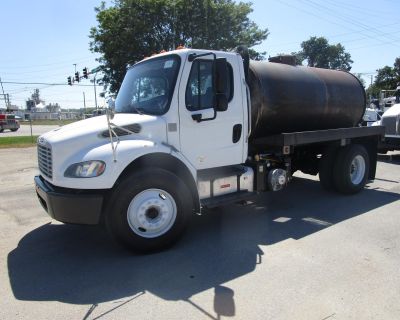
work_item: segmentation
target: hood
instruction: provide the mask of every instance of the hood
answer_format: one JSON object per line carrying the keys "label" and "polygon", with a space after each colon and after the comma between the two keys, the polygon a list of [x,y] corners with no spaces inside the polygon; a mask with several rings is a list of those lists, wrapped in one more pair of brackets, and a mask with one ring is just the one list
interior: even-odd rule
{"label": "hood", "polygon": [[395,104],[387,110],[382,116],[382,118],[391,117],[396,117],[400,115],[400,104]]}
{"label": "hood", "polygon": [[[83,145],[97,141],[102,144],[105,140],[109,141],[107,119],[105,115],[83,120],[57,128],[44,134],[39,138],[43,138],[53,146],[60,143],[64,145],[70,141]],[[135,132],[135,134],[126,134],[120,136],[120,139],[146,139],[150,139],[154,141],[165,141],[166,137],[166,123],[162,118],[148,115],[130,114],[116,114],[111,122],[117,126],[126,127]]]}
{"label": "hood", "polygon": [[[51,148],[53,168],[63,168],[72,163],[81,161],[90,150],[110,143],[110,139],[108,133],[107,117],[104,115],[76,122],[53,130],[39,137],[38,142],[39,145],[45,145]],[[161,117],[135,114],[116,114],[112,121],[115,125],[122,126],[129,126],[130,130],[136,132],[132,134],[126,134],[123,131],[119,138],[121,141],[126,140],[147,140],[155,143],[160,142],[166,142],[167,136],[165,120]],[[106,149],[111,153],[112,147]]]}

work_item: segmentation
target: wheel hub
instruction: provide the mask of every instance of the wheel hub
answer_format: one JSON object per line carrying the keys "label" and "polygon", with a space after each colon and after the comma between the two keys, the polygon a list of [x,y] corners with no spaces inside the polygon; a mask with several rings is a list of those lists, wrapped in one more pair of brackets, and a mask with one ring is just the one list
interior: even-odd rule
{"label": "wheel hub", "polygon": [[350,167],[350,178],[352,183],[356,185],[361,183],[363,179],[365,174],[366,166],[365,160],[361,155],[357,155],[353,160]]}
{"label": "wheel hub", "polygon": [[173,225],[176,219],[177,213],[177,207],[174,198],[166,191],[159,189],[146,189],[135,196],[129,205],[127,212],[127,217],[128,223],[133,232],[145,238],[154,238],[160,236],[168,231]]}
{"label": "wheel hub", "polygon": [[152,220],[156,219],[159,215],[159,212],[157,208],[153,207],[152,207],[147,210],[145,216],[146,214],[146,217]]}

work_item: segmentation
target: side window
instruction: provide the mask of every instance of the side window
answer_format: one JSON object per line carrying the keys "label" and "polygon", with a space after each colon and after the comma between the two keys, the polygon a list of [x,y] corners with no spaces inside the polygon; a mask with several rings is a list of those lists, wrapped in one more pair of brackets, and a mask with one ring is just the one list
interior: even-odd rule
{"label": "side window", "polygon": [[[188,110],[193,111],[211,108],[214,106],[214,95],[212,71],[212,60],[195,60],[192,65],[186,90],[185,99],[186,106]],[[228,88],[226,93],[229,101],[233,98],[233,85],[232,68],[228,63],[228,71],[229,75]]]}

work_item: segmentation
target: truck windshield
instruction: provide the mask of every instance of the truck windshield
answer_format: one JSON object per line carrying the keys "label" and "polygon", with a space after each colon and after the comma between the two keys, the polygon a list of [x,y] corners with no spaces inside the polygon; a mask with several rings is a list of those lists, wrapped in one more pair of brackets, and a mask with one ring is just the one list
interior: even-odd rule
{"label": "truck windshield", "polygon": [[117,113],[135,113],[155,115],[162,115],[168,111],[175,85],[180,63],[180,58],[176,55],[170,55],[142,62],[137,64],[129,69],[124,79],[115,103],[115,109]]}

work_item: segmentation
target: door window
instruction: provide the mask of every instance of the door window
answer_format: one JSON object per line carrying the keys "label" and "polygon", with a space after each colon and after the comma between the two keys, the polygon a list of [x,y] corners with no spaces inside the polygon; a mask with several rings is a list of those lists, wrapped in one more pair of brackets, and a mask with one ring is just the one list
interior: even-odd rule
{"label": "door window", "polygon": [[[214,98],[215,98],[213,83],[212,60],[195,60],[192,65],[186,90],[185,101],[187,109],[191,111],[213,108],[215,104]],[[228,79],[229,79],[226,93],[229,101],[233,98],[233,85],[232,68],[228,63]]]}

